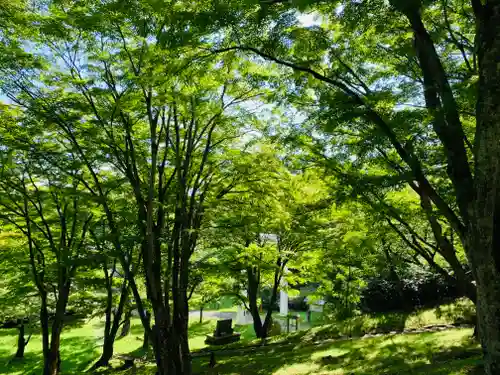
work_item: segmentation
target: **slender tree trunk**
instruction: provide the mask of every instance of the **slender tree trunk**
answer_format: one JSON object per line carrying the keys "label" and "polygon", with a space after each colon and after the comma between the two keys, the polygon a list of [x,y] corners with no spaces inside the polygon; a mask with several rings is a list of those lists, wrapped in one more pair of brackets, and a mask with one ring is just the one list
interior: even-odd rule
{"label": "slender tree trunk", "polygon": [[114,314],[112,313],[113,301],[111,287],[108,291],[108,305],[106,309],[106,320],[104,334],[104,340],[102,354],[98,361],[94,364],[90,370],[91,371],[104,366],[108,366],[111,359],[114,353],[114,344],[120,325],[121,318],[128,298],[128,287],[126,279],[122,284],[119,303]]}
{"label": "slender tree trunk", "polygon": [[252,316],[253,320],[253,325],[255,333],[257,338],[265,338],[266,336],[263,330],[263,326],[257,301],[258,299],[258,291],[259,281],[257,276],[258,272],[256,267],[247,267],[247,292],[249,303],[249,311]]}
{"label": "slender tree trunk", "polygon": [[462,263],[458,260],[455,248],[453,244],[443,233],[441,225],[438,220],[433,211],[430,198],[424,192],[418,192],[421,200],[421,206],[426,214],[428,220],[430,224],[438,249],[439,254],[443,257],[453,270],[455,282],[461,293],[471,300],[475,305],[477,298],[476,288],[474,285],[470,276],[466,272]]}
{"label": "slender tree trunk", "polygon": [[[70,286],[71,285],[70,280],[66,280],[63,284],[59,291],[58,299],[56,305],[56,309],[51,329],[50,345],[49,350],[45,359],[44,371],[44,375],[58,375],[60,371],[61,358],[60,357],[60,340],[63,327],[67,304],[69,298]],[[61,270],[62,274],[67,270]]]}
{"label": "slender tree trunk", "polygon": [[[174,327],[178,329],[179,343],[181,354],[181,374],[191,375],[192,371],[191,357],[190,353],[188,336],[189,316],[188,294],[189,286],[189,260],[193,243],[188,231],[183,231],[182,254],[180,268],[180,289],[178,295],[178,306],[173,306],[178,308],[178,313],[174,314]],[[186,222],[185,228],[189,227]]]}
{"label": "slender tree trunk", "polygon": [[155,320],[157,323],[157,330],[158,336],[155,340],[156,345],[155,350],[158,368],[160,375],[182,375],[191,375],[191,361],[188,340],[188,318],[189,314],[188,307],[187,291],[188,287],[188,259],[184,256],[187,253],[185,248],[182,258],[178,247],[174,253],[174,257],[172,292],[171,297],[173,304],[173,316],[171,321],[166,309],[162,307],[155,312]]}
{"label": "slender tree trunk", "polygon": [[40,321],[42,333],[42,349],[44,361],[44,365],[48,361],[50,345],[49,320],[48,310],[47,303],[47,294],[43,289],[40,292],[41,303],[40,314]]}
{"label": "slender tree trunk", "polygon": [[199,322],[200,324],[203,323],[203,310],[204,306],[202,305],[201,304],[200,309]]}
{"label": "slender tree trunk", "polygon": [[[145,351],[149,350],[150,342],[150,330],[145,329],[144,331],[143,338],[143,342],[142,349]],[[151,315],[148,310],[146,313],[146,315],[148,320],[150,320],[151,316]]]}
{"label": "slender tree trunk", "polygon": [[[50,348],[47,356],[45,360],[44,371],[44,375],[55,375],[59,374],[60,368],[60,362],[61,362],[59,349],[60,345],[60,335],[63,327],[56,327],[56,331],[52,331]],[[54,329],[54,325],[52,328]]]}
{"label": "slender tree trunk", "polygon": [[119,336],[121,338],[125,337],[130,333],[131,325],[131,320],[132,310],[130,309],[128,309],[125,314],[124,320],[123,324],[122,329]]}
{"label": "slender tree trunk", "polygon": [[17,350],[15,356],[17,358],[23,358],[24,356],[25,347],[27,343],[24,337],[25,335],[25,326],[23,320],[21,319],[19,323],[19,327],[18,328],[19,332],[18,335],[18,339]]}
{"label": "slender tree trunk", "polygon": [[277,300],[278,291],[280,284],[283,270],[284,266],[282,263],[281,258],[277,259],[275,272],[274,279],[274,283],[270,300],[270,305],[266,314],[262,330],[264,336],[263,338],[267,337],[269,332],[270,326],[272,322],[272,311],[273,307]]}
{"label": "slender tree trunk", "polygon": [[477,307],[478,330],[484,354],[485,370],[488,375],[500,375],[500,180],[500,71],[499,67],[500,45],[500,0],[488,0],[475,3],[475,10],[478,17],[479,84],[475,146],[474,201],[472,209],[472,223],[469,238],[468,255],[477,285],[478,300]]}

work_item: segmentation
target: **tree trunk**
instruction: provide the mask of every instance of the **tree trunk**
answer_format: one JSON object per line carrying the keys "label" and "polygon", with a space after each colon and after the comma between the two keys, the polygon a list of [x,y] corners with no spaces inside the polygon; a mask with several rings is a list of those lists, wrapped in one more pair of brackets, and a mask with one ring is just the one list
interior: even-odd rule
{"label": "tree trunk", "polygon": [[[58,298],[56,305],[56,309],[51,329],[50,346],[47,354],[45,358],[44,371],[43,375],[58,375],[60,371],[61,358],[60,357],[60,340],[63,327],[65,314],[70,292],[71,278],[64,281],[59,289]],[[64,274],[67,270],[60,271]]]}
{"label": "tree trunk", "polygon": [[262,327],[262,331],[264,336],[265,339],[268,335],[272,321],[272,309],[277,300],[278,289],[280,285],[282,274],[284,268],[284,264],[282,264],[281,258],[277,258],[276,267],[274,277],[274,283],[270,300],[270,304]]}
{"label": "tree trunk", "polygon": [[123,338],[127,336],[130,332],[131,324],[131,319],[132,311],[130,308],[125,314],[124,322],[120,333],[119,338]]}
{"label": "tree trunk", "polygon": [[190,375],[192,371],[191,360],[188,337],[189,314],[188,297],[187,293],[189,288],[189,258],[191,251],[191,246],[193,243],[189,236],[187,230],[182,233],[182,247],[181,260],[179,270],[179,288],[173,296],[174,304],[173,330],[178,341],[179,355],[175,354],[174,358],[178,358],[178,364],[177,368],[180,374]]}
{"label": "tree trunk", "polygon": [[108,366],[111,359],[114,353],[114,344],[120,325],[121,318],[128,298],[128,286],[126,280],[122,283],[120,300],[114,315],[112,312],[112,293],[111,284],[108,293],[108,305],[106,309],[106,320],[104,334],[104,342],[101,356],[98,361],[94,364],[90,370],[91,371],[104,366]]}
{"label": "tree trunk", "polygon": [[20,319],[20,324],[18,328],[19,332],[18,335],[18,339],[17,350],[15,356],[15,358],[23,358],[24,356],[25,347],[27,343],[24,337],[25,335],[25,327],[24,322]]}
{"label": "tree trunk", "polygon": [[155,324],[152,329],[153,343],[153,348],[155,353],[155,357],[157,365],[157,375],[173,375],[182,374],[178,370],[180,352],[178,344],[178,339],[173,328],[169,323],[170,319],[163,307],[161,307],[155,313]]}
{"label": "tree trunk", "polygon": [[256,267],[247,267],[247,292],[249,304],[249,311],[252,316],[253,320],[253,325],[255,333],[257,338],[265,338],[266,336],[263,330],[263,324],[261,320],[258,304],[257,302],[258,298],[258,286],[259,288],[258,272]]}
{"label": "tree trunk", "polygon": [[149,332],[146,330],[144,330],[143,338],[143,342],[142,349],[145,351],[149,350],[149,343],[150,339],[149,336]]}
{"label": "tree trunk", "polygon": [[49,322],[49,318],[47,304],[47,294],[44,290],[40,290],[41,305],[40,312],[40,321],[42,333],[42,350],[44,361],[44,370],[49,357],[50,343]]}
{"label": "tree trunk", "polygon": [[199,321],[200,324],[203,323],[203,306],[200,306],[200,310]]}
{"label": "tree trunk", "polygon": [[479,28],[478,32],[479,84],[475,146],[474,201],[472,207],[472,221],[469,236],[468,256],[477,285],[478,300],[477,309],[478,328],[484,355],[485,372],[489,375],[500,375],[500,180],[500,71],[499,67],[500,45],[500,0],[490,0],[476,4]]}
{"label": "tree trunk", "polygon": [[[142,350],[147,351],[149,350],[150,340],[150,332],[148,329],[144,329],[143,340]],[[148,310],[146,313],[147,320],[149,321],[151,317],[151,315]]]}
{"label": "tree trunk", "polygon": [[430,224],[438,249],[439,254],[443,257],[453,270],[455,282],[461,293],[471,300],[475,305],[477,301],[477,297],[476,288],[473,283],[471,277],[466,272],[463,265],[458,259],[454,245],[443,233],[441,225],[438,220],[433,211],[430,198],[425,194],[419,191],[421,206],[426,214],[428,220]]}

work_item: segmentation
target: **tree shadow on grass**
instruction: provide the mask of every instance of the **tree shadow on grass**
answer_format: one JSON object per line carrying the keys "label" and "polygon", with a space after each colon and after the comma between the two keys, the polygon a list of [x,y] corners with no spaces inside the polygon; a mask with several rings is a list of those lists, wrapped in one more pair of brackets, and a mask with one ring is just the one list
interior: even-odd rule
{"label": "tree shadow on grass", "polygon": [[457,368],[468,363],[475,364],[482,354],[476,345],[450,347],[444,350],[434,339],[438,336],[431,334],[419,334],[418,339],[406,343],[400,336],[398,341],[394,341],[391,336],[362,341],[370,341],[361,346],[359,341],[343,344],[338,347],[347,351],[339,363],[322,365],[322,370],[334,370],[341,369],[345,372],[359,375],[380,374],[448,374],[449,368]]}
{"label": "tree shadow on grass", "polygon": [[[94,361],[99,354],[99,351],[93,339],[88,337],[75,337],[65,338],[63,337],[61,341],[61,370],[63,374],[76,374],[83,373],[90,363]],[[41,374],[43,367],[43,357],[41,351],[29,351],[29,345],[23,359],[12,360],[14,352],[0,351],[0,374],[9,374],[19,372],[23,374]]]}
{"label": "tree shadow on grass", "polygon": [[82,372],[94,362],[100,354],[100,346],[98,345],[93,337],[75,337],[65,338],[63,337],[61,344],[61,369],[63,373],[78,373]]}
{"label": "tree shadow on grass", "polygon": [[367,334],[372,334],[399,333],[404,331],[408,317],[411,315],[407,313],[393,313],[391,314],[383,314],[368,316],[358,316],[346,319],[333,324],[324,325],[314,328],[291,333],[281,338],[277,337],[272,341],[279,341],[282,339],[285,343],[313,342],[350,337],[361,337]]}
{"label": "tree shadow on grass", "polygon": [[14,373],[19,372],[23,374],[38,374],[42,372],[43,362],[41,352],[26,352],[24,358],[20,359],[13,359],[14,353],[5,351],[0,351],[0,374],[10,374]]}
{"label": "tree shadow on grass", "polygon": [[[465,368],[470,365],[471,372],[476,365],[480,356],[476,345],[462,345],[459,340],[456,346],[443,350],[443,340],[440,343],[438,334],[424,333],[417,337],[385,336],[361,340],[347,340],[317,345],[291,345],[260,348],[253,353],[248,351],[224,357],[222,353],[216,354],[217,370],[219,374],[242,374],[249,375],[280,374],[292,373],[299,374],[313,374],[329,371],[333,372],[340,371],[345,374],[367,375],[376,374],[398,375],[403,374],[421,374],[446,375],[450,372],[446,369]],[[208,373],[208,358],[195,358],[194,367],[198,374]]]}
{"label": "tree shadow on grass", "polygon": [[7,336],[17,336],[18,334],[18,329],[16,328],[0,328],[0,337]]}

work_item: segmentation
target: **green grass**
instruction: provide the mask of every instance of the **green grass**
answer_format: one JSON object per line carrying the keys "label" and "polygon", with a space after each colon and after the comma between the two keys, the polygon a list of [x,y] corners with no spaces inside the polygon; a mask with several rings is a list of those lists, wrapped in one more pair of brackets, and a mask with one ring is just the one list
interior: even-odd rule
{"label": "green grass", "polygon": [[[253,351],[245,350],[226,354],[217,352],[216,357],[217,366],[213,371],[208,368],[208,357],[193,359],[193,368],[195,374],[244,375],[368,375],[376,374],[389,375],[480,375],[480,351],[478,345],[470,340],[472,329],[454,329],[443,332],[396,335],[387,335],[364,339],[343,340],[315,345],[304,343],[285,343],[279,346],[264,346]],[[154,375],[154,366],[149,365],[140,367],[134,372],[130,371],[119,373],[121,375]]]}
{"label": "green grass", "polygon": [[[72,374],[81,372],[87,367],[89,363],[99,355],[98,338],[100,333],[98,321],[86,325],[74,324],[65,328],[61,341],[61,352],[62,362],[61,369],[63,373]],[[0,332],[0,374],[37,374],[41,373],[42,364],[42,347],[40,335],[33,335],[26,349],[24,360],[20,361],[18,360],[9,362],[16,351],[17,329],[2,329]]]}
{"label": "green grass", "polygon": [[[219,354],[216,358],[218,363],[217,370],[219,374],[236,374],[257,375],[271,374],[275,375],[348,374],[366,375],[371,374],[436,374],[449,375],[468,374],[467,366],[471,369],[479,363],[478,345],[470,341],[471,329],[454,329],[444,332],[398,335],[388,335],[366,339],[345,340],[317,345],[302,343],[265,347],[255,352],[235,354],[226,357]],[[206,358],[195,361],[196,372],[201,373],[207,365]],[[470,356],[470,358],[458,359],[453,358]]]}
{"label": "green grass", "polygon": [[[100,356],[100,347],[102,343],[103,321],[95,319],[90,321],[76,323],[65,327],[62,337],[61,344],[62,370],[63,374],[80,374],[94,362]],[[26,348],[25,359],[21,361],[11,361],[16,350],[17,338],[17,329],[0,329],[0,374],[10,374],[14,375],[29,374],[40,374],[42,366],[42,348],[40,335],[34,334]],[[116,341],[114,349],[114,353],[128,353],[141,351],[143,336],[143,329],[139,318],[132,319],[131,330],[129,335]],[[192,350],[200,349],[206,346],[204,341],[207,334],[213,333],[217,321],[207,319],[202,323],[194,322],[190,324],[190,346]],[[242,336],[250,340],[254,338],[246,326],[241,329],[245,332]]]}
{"label": "green grass", "polygon": [[[471,322],[471,317],[474,313],[474,306],[466,300],[459,300],[450,304],[444,305],[437,308],[420,310],[410,314],[402,313],[393,313],[370,315],[362,315],[340,321],[325,323],[329,321],[324,316],[321,321],[318,316],[315,325],[315,317],[313,316],[312,328],[295,332],[292,320],[289,334],[283,333],[268,339],[268,343],[301,342],[307,342],[309,343],[333,339],[339,339],[345,337],[358,337],[368,334],[378,334],[396,332],[400,332],[404,330],[420,329],[428,326]],[[250,344],[255,345],[260,344],[260,340],[247,341],[252,338],[248,336],[244,342],[237,342],[224,347],[234,349]]]}
{"label": "green grass", "polygon": [[[318,326],[311,329],[273,337],[269,341],[272,345],[255,349],[252,353],[245,352],[245,346],[260,343],[255,338],[252,325],[236,326],[234,330],[241,333],[241,342],[225,347],[243,351],[227,357],[217,355],[219,374],[310,374],[398,374],[466,375],[464,368],[475,367],[479,358],[453,359],[455,354],[478,346],[468,340],[472,333],[471,329],[455,329],[443,332],[414,334],[401,336],[388,336],[331,342],[326,340],[337,338],[351,334],[355,336],[361,333],[396,331],[400,329],[416,328],[436,324],[447,324],[467,320],[470,314],[470,307],[464,300],[458,302],[435,309],[422,311],[412,314],[390,314],[370,316],[361,316],[339,322]],[[61,345],[62,367],[63,374],[81,374],[98,358],[102,342],[103,320],[94,319],[86,322],[76,322],[64,328]],[[13,329],[0,329],[0,374],[39,374],[42,367],[41,340],[39,335],[33,335],[27,348],[24,361],[9,362],[16,351],[17,330]],[[115,342],[115,353],[139,353],[142,345],[143,330],[139,319],[133,319],[130,335]],[[214,332],[216,321],[207,319],[202,324],[194,320],[190,325],[190,348],[195,351],[205,348],[205,335]],[[200,371],[206,368],[206,359],[195,359],[194,366]],[[343,356],[335,363],[323,363],[322,357],[333,356]],[[136,374],[148,374],[151,370],[146,366]]]}

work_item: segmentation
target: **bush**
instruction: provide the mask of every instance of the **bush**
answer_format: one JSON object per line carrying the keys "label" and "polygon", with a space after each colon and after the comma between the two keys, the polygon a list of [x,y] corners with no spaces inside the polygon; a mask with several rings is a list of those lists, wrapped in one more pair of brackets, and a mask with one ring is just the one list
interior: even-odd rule
{"label": "bush", "polygon": [[268,329],[268,337],[277,336],[281,334],[281,327],[279,323],[277,321],[273,320],[272,320],[270,325]]}
{"label": "bush", "polygon": [[424,307],[432,307],[449,302],[463,296],[455,285],[451,284],[440,275],[433,273],[420,270],[414,272],[399,280],[390,280],[380,277],[369,279],[366,286],[361,292],[360,309],[364,312],[371,312],[412,311],[416,309]]}

